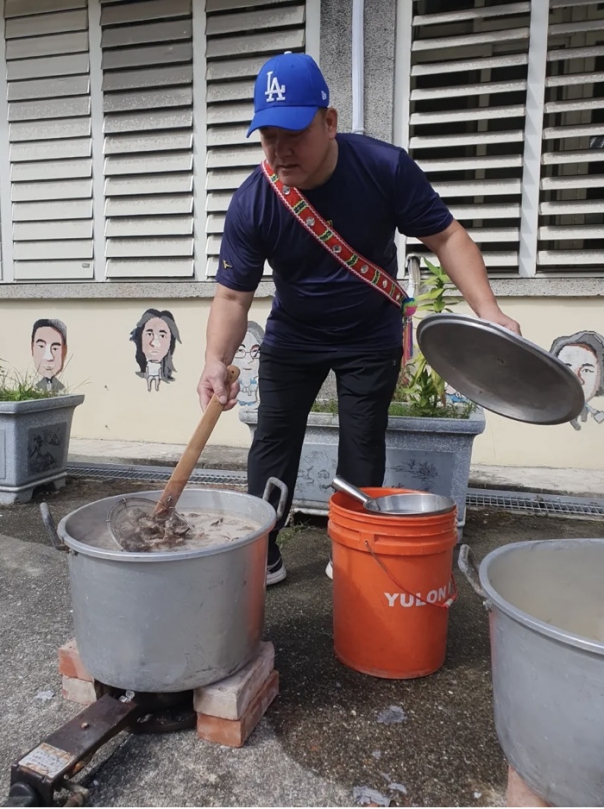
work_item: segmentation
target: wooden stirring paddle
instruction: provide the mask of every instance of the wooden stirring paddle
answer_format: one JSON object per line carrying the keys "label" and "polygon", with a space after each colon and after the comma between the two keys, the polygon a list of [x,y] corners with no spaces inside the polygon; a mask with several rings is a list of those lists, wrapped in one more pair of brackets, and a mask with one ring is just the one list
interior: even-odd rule
{"label": "wooden stirring paddle", "polygon": [[[214,393],[196,429],[162,493],[153,512],[153,516],[164,518],[174,511],[176,505],[215,426],[224,408]],[[228,393],[229,388],[238,379],[240,371],[236,366],[230,365],[225,384]]]}

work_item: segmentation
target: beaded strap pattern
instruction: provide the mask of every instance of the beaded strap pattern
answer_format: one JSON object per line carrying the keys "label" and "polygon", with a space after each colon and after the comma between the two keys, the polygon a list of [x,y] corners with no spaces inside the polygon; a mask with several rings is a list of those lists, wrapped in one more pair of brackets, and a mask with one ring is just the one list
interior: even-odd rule
{"label": "beaded strap pattern", "polygon": [[415,301],[409,298],[401,286],[378,266],[352,249],[337,232],[332,229],[297,188],[284,185],[265,159],[262,164],[263,171],[277,195],[305,229],[332,254],[335,259],[359,278],[372,286],[403,311],[404,317],[410,317],[416,310]]}

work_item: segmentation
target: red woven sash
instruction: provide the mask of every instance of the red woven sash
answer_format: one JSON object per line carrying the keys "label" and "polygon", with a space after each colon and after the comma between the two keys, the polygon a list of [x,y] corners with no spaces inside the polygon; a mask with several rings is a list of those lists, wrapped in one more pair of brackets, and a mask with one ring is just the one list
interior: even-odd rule
{"label": "red woven sash", "polygon": [[409,316],[415,312],[408,309],[411,302],[401,285],[378,266],[352,249],[334,229],[329,227],[326,222],[297,188],[284,185],[265,159],[262,164],[263,171],[278,197],[302,225],[340,264],[348,269],[357,277],[373,287]]}

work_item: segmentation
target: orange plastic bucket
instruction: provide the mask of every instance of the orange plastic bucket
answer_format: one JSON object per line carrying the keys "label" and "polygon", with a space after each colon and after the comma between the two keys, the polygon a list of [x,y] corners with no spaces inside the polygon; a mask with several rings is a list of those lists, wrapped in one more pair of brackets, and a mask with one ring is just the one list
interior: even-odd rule
{"label": "orange plastic bucket", "polygon": [[[330,498],[328,530],[332,543],[334,644],[336,657],[348,667],[377,677],[403,679],[425,676],[437,671],[445,661],[449,608],[457,596],[452,572],[453,550],[458,541],[456,508],[447,514],[407,517],[372,514],[358,501],[339,491]],[[364,488],[364,492],[373,497],[409,491],[404,489]]]}

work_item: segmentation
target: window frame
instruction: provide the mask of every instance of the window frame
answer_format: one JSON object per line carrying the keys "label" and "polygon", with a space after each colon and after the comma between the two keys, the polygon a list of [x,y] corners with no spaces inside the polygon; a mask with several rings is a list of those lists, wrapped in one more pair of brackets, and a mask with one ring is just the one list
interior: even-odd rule
{"label": "window frame", "polygon": [[[525,295],[529,288],[525,282],[547,281],[558,290],[578,290],[565,293],[559,291],[553,294],[581,294],[580,289],[590,287],[590,294],[601,294],[604,289],[604,267],[583,270],[549,271],[547,265],[539,266],[541,205],[543,176],[542,155],[548,150],[543,140],[545,120],[546,86],[550,28],[550,0],[531,0],[530,7],[526,110],[524,120],[524,141],[517,271],[510,274],[492,271],[488,275],[501,291],[511,289],[520,282]],[[394,115],[394,143],[408,149],[410,138],[412,49],[414,0],[397,0],[397,15]],[[397,242],[401,256],[411,252],[404,236],[399,236]],[[591,279],[592,284],[581,283],[586,279]]]}
{"label": "window frame", "polygon": [[[193,275],[179,278],[142,276],[107,278],[106,231],[106,205],[104,163],[104,113],[103,94],[101,0],[87,0],[88,26],[88,53],[90,65],[90,105],[91,109],[93,258],[92,278],[86,280],[63,278],[27,280],[14,280],[14,249],[11,183],[11,174],[6,61],[3,55],[0,62],[0,289],[27,287],[43,290],[56,289],[59,298],[59,288],[78,288],[83,295],[95,285],[104,283],[115,290],[141,284],[168,289],[189,283],[202,284],[214,284],[214,279],[208,272],[207,196],[207,110],[206,51],[206,0],[192,0],[193,56],[194,75],[199,78],[193,84]],[[305,21],[303,25],[306,52],[319,59],[320,37],[321,0],[305,0]],[[4,43],[5,23],[4,14],[5,0],[0,0],[0,42]]]}

